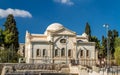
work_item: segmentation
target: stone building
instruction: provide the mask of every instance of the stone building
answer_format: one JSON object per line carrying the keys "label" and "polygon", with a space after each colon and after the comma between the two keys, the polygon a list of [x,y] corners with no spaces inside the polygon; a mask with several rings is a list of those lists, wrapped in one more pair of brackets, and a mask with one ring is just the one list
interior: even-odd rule
{"label": "stone building", "polygon": [[25,44],[24,43],[20,43],[19,46],[18,54],[21,54],[19,55],[25,57]]}
{"label": "stone building", "polygon": [[96,60],[96,57],[95,44],[94,42],[90,42],[88,41],[88,37],[86,33],[84,33],[81,35],[77,35],[76,32],[70,30],[66,28],[62,25],[58,23],[54,23],[50,25],[49,25],[44,33],[45,34],[33,34],[26,31],[25,42],[25,55],[26,63],[71,63],[72,60],[78,61],[79,63],[84,65],[88,63],[91,64],[95,64],[95,61],[94,63],[92,62]]}

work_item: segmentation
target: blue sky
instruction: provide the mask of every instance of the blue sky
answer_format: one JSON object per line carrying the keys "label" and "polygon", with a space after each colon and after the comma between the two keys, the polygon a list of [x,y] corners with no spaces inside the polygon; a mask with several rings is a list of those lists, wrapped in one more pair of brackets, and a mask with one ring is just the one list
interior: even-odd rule
{"label": "blue sky", "polygon": [[103,24],[109,24],[109,29],[115,29],[119,31],[120,34],[120,4],[120,0],[0,0],[0,28],[1,26],[3,29],[3,25],[5,21],[7,15],[10,13],[14,14],[17,23],[17,27],[19,31],[19,40],[22,44],[24,42],[25,38],[25,33],[27,29],[30,33],[34,33],[41,34],[46,30],[47,26],[51,24],[52,23],[57,22],[62,24],[67,28],[76,32],[81,35],[84,31],[86,22],[87,22],[90,24],[92,32],[92,35],[97,36],[100,40],[102,36],[102,35],[106,35],[105,30],[105,28],[103,28]]}

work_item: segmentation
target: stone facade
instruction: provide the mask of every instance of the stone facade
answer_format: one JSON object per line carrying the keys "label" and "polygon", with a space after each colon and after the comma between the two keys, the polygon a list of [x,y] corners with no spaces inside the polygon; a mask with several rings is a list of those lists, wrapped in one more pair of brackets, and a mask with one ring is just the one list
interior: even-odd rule
{"label": "stone facade", "polygon": [[[62,25],[58,23],[54,23],[50,25],[49,25],[46,30],[44,34],[32,34],[27,31],[26,30],[25,43],[25,55],[26,63],[71,63],[72,60],[77,60],[82,63],[88,63],[86,62],[84,61],[86,60],[96,60],[96,59],[95,43],[94,42],[90,42],[89,43],[87,34],[83,33],[82,35],[77,35],[76,32],[70,30],[66,28]],[[79,60],[84,60],[82,61]]]}
{"label": "stone facade", "polygon": [[18,54],[19,54],[24,57],[25,55],[25,44],[24,43],[20,43],[19,46]]}

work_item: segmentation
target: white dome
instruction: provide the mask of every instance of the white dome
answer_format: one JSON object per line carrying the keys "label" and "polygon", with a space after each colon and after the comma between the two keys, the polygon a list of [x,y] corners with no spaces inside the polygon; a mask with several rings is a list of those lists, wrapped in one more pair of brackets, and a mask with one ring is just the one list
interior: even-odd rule
{"label": "white dome", "polygon": [[62,24],[58,23],[54,23],[50,25],[49,25],[46,30],[53,31],[55,31],[60,30],[64,28]]}
{"label": "white dome", "polygon": [[88,35],[85,33],[82,34],[83,37],[87,37]]}

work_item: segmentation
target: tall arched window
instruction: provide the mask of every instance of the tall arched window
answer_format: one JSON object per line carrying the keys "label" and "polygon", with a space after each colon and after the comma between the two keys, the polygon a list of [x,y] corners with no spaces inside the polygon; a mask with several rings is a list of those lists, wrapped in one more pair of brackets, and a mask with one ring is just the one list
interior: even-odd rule
{"label": "tall arched window", "polygon": [[56,49],[55,52],[55,57],[58,56],[58,49]]}
{"label": "tall arched window", "polygon": [[46,54],[46,49],[43,49],[43,58]]}
{"label": "tall arched window", "polygon": [[80,55],[82,58],[83,54],[83,50],[80,51]]}
{"label": "tall arched window", "polygon": [[65,56],[65,48],[62,48],[61,51],[61,56]]}
{"label": "tall arched window", "polygon": [[89,50],[86,51],[86,56],[89,57]]}
{"label": "tall arched window", "polygon": [[41,56],[41,50],[39,48],[39,56]]}
{"label": "tall arched window", "polygon": [[71,53],[72,53],[70,48],[68,51],[68,57],[71,57]]}

